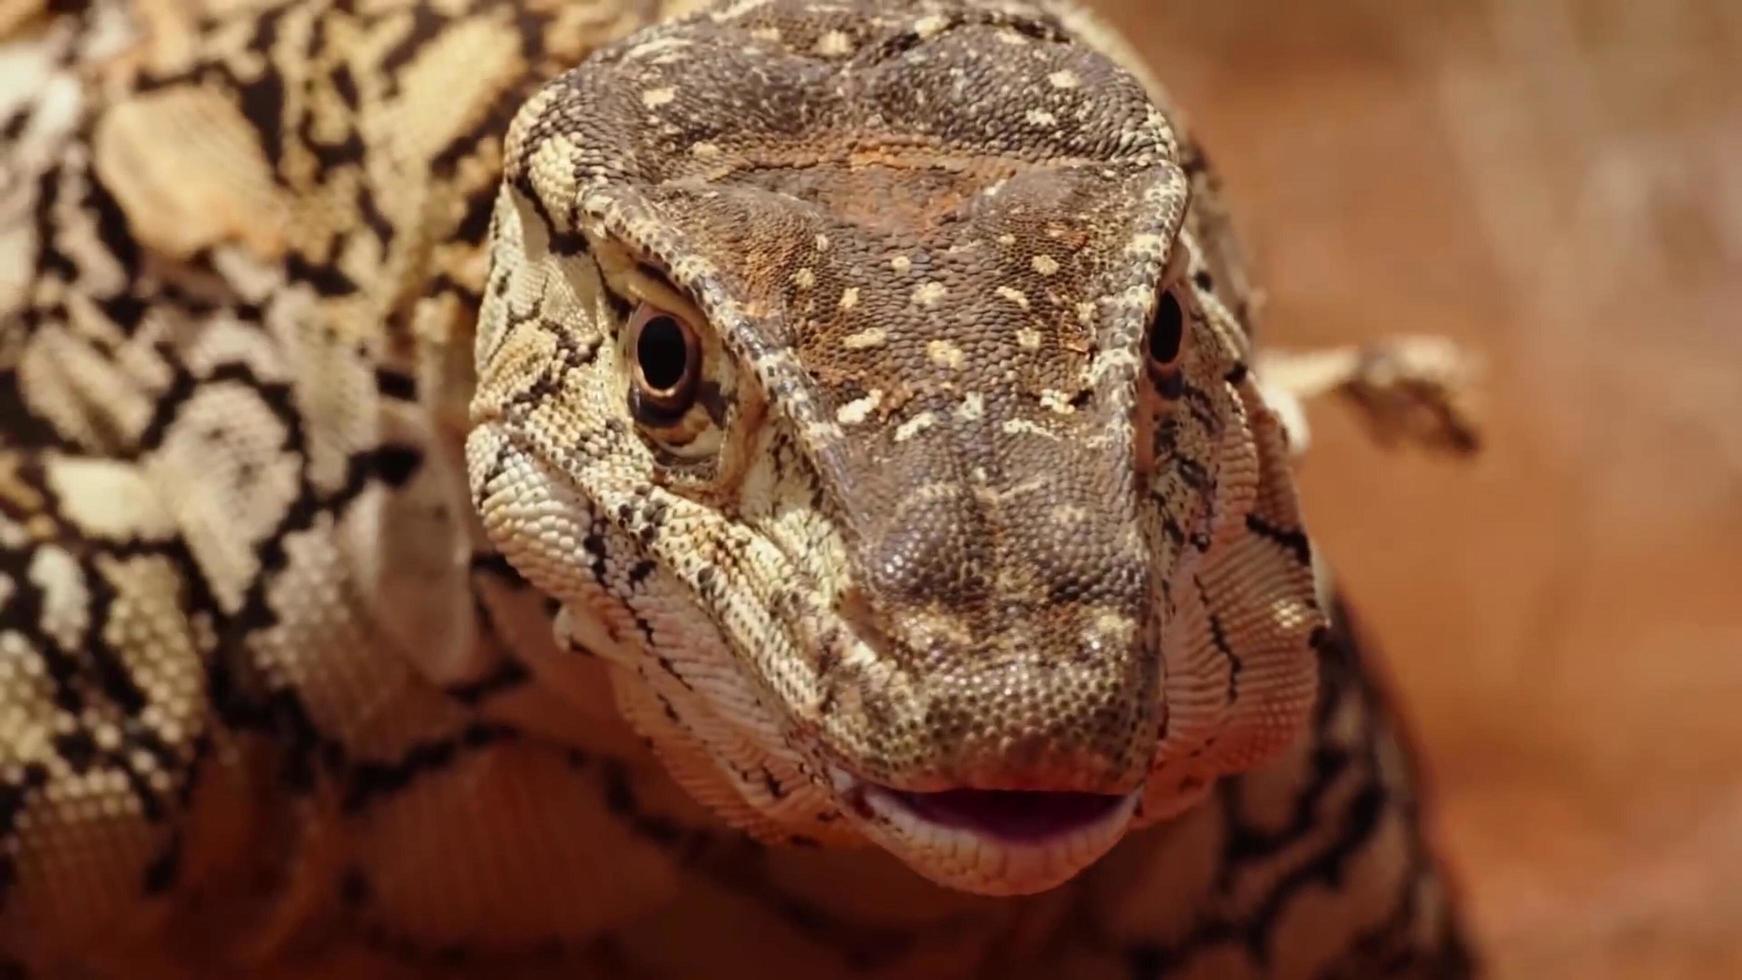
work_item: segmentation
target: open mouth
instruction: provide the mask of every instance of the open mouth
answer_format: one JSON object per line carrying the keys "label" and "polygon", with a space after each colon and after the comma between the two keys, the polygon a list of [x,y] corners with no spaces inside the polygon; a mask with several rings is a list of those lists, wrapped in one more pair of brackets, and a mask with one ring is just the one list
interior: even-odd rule
{"label": "open mouth", "polygon": [[1117,843],[1129,826],[1142,793],[1141,789],[1122,795],[1069,791],[1004,790],[958,788],[932,792],[903,790],[864,781],[837,769],[834,773],[836,788],[849,803],[868,835],[916,871],[946,886],[983,894],[1027,894],[1055,887],[1089,866]]}
{"label": "open mouth", "polygon": [[939,826],[976,832],[1010,844],[1043,844],[1092,827],[1115,815],[1125,804],[1128,796],[1075,792],[955,789],[936,792],[911,792],[868,785],[867,797],[879,797],[910,812],[913,816]]}

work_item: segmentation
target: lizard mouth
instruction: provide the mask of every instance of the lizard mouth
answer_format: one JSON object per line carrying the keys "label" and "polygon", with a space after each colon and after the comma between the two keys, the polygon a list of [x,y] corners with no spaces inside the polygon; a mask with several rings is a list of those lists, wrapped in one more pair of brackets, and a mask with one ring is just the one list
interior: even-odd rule
{"label": "lizard mouth", "polygon": [[1129,826],[1143,791],[1118,795],[1070,791],[1004,790],[956,788],[930,792],[904,790],[864,781],[837,769],[833,774],[836,786],[857,822],[874,841],[922,875],[951,888],[988,895],[1025,895],[1058,886],[1096,861],[1118,842]]}
{"label": "lizard mouth", "polygon": [[940,826],[970,831],[1013,844],[1040,844],[1091,828],[1116,812],[1127,799],[1123,796],[1078,792],[955,789],[936,792],[913,792],[868,785],[866,792],[868,805],[903,808],[916,819]]}

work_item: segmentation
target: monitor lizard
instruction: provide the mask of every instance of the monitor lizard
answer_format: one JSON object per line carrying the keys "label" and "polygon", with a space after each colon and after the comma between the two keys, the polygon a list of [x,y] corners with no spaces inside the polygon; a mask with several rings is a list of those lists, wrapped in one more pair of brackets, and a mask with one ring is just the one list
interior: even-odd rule
{"label": "monitor lizard", "polygon": [[14,975],[46,977],[736,976],[1451,977],[1472,969],[1392,709],[1305,534],[1290,472],[1296,396],[1336,389],[1419,440],[1469,444],[1449,357],[1410,343],[1266,360],[1253,346],[1257,311],[1212,168],[1163,94],[1117,37],[1071,5],[1000,0],[444,0],[14,0],[0,6],[0,938]]}

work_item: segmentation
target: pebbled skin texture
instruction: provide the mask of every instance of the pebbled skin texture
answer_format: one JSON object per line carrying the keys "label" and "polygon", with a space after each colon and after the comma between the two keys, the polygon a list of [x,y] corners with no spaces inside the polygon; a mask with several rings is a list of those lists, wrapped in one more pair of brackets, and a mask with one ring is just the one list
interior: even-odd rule
{"label": "pebbled skin texture", "polygon": [[[1461,977],[1472,970],[1425,839],[1413,774],[1345,620],[1324,613],[1288,473],[1287,439],[1253,372],[1248,293],[1208,164],[1117,43],[1076,10],[987,3],[733,3],[686,18],[690,4],[505,0],[170,4],[0,7],[0,946],[28,976],[692,976],[774,971],[825,976]],[[1026,851],[910,819],[888,805],[891,793],[956,789],[1095,793],[1128,799],[1096,832]],[[699,324],[703,395],[681,418],[650,426],[637,414],[628,325],[641,302]],[[1165,294],[1184,311],[1179,362],[1152,370],[1144,353]]]}

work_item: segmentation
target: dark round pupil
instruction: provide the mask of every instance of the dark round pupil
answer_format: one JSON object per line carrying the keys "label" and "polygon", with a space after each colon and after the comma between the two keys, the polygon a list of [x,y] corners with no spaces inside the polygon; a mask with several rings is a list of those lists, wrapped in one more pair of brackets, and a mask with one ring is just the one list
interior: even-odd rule
{"label": "dark round pupil", "polygon": [[684,378],[688,365],[688,353],[682,328],[672,316],[654,316],[645,322],[638,337],[636,355],[642,375],[649,387],[657,391],[665,391],[676,387]]}
{"label": "dark round pupil", "polygon": [[1162,364],[1170,364],[1179,356],[1183,337],[1183,313],[1175,294],[1171,290],[1163,293],[1149,337],[1149,355],[1155,361]]}

